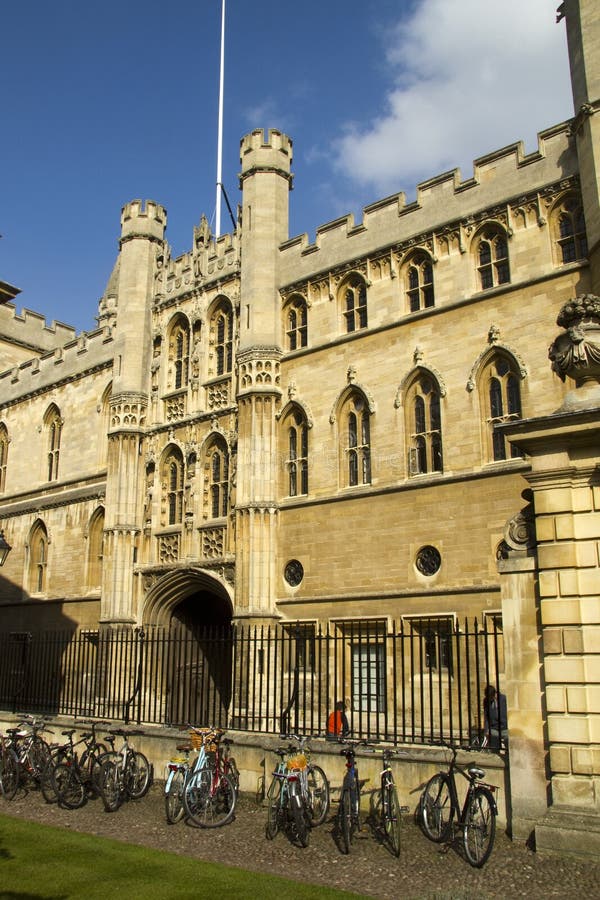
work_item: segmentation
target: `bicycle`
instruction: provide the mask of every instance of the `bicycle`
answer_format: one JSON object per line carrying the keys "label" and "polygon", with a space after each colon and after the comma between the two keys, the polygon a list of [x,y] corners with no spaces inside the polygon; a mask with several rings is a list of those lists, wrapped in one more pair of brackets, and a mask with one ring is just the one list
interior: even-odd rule
{"label": "bicycle", "polygon": [[306,757],[297,753],[297,748],[292,745],[276,748],[272,751],[281,758],[276,767],[267,793],[268,815],[266,830],[266,837],[272,841],[280,829],[288,832],[293,840],[303,847],[307,847],[309,842],[310,816],[308,805],[304,798],[300,781],[302,771],[307,768]]}
{"label": "bicycle", "polygon": [[382,750],[383,762],[383,768],[380,775],[380,788],[371,797],[371,824],[375,831],[388,846],[393,855],[399,858],[401,847],[401,814],[409,811],[409,807],[400,805],[394,780],[391,763],[394,753],[392,749],[387,748]]}
{"label": "bicycle", "polygon": [[[485,771],[477,766],[463,767],[456,762],[458,748],[446,744],[453,754],[446,771],[441,771],[429,779],[420,800],[420,817],[423,830],[429,839],[438,843],[447,842],[453,831],[454,821],[462,831],[463,845],[467,860],[473,866],[480,869],[491,855],[495,838],[497,807],[494,797],[496,786],[484,783]],[[459,802],[456,780],[457,772],[469,782],[462,809]]]}
{"label": "bicycle", "polygon": [[[219,744],[224,731],[214,728],[194,728],[190,732],[193,748],[198,750],[198,755],[193,766],[188,768],[182,788],[185,814],[192,823],[202,828],[215,828],[226,824],[233,819],[237,798],[237,790],[233,778],[224,771],[224,760]],[[181,782],[178,778],[177,789],[181,789]]]}
{"label": "bicycle", "polygon": [[[108,752],[106,746],[96,739],[96,725],[92,723],[91,732],[82,734],[79,742],[73,743],[74,728],[62,732],[68,739],[67,743],[55,749],[55,759],[47,765],[41,780],[42,791],[47,801],[51,802],[56,799],[59,805],[69,809],[79,808],[84,804],[90,795],[100,795],[101,791],[100,775],[102,768],[101,759],[106,758]],[[80,756],[76,748],[81,745],[85,748]]]}
{"label": "bicycle", "polygon": [[0,761],[0,792],[5,800],[12,800],[17,792],[19,784],[19,761],[16,753],[8,738],[3,735],[0,738],[1,742]]}
{"label": "bicycle", "polygon": [[[100,769],[98,777],[98,788],[106,811],[115,812],[125,799],[140,799],[147,793],[153,782],[153,772],[152,767],[145,755],[132,747],[129,743],[129,737],[144,733],[139,731],[127,731],[123,729],[113,729],[105,738],[110,744],[112,749],[108,751],[99,758]],[[113,749],[116,736],[121,736],[124,741],[118,750]]]}
{"label": "bicycle", "polygon": [[361,830],[360,811],[360,785],[355,755],[357,745],[367,746],[366,741],[350,741],[343,739],[344,746],[339,754],[346,757],[346,772],[343,780],[335,826],[335,832],[340,839],[340,848],[345,854],[349,853],[354,834]]}
{"label": "bicycle", "polygon": [[292,760],[288,759],[288,765],[297,770],[299,775],[299,780],[304,802],[309,814],[311,827],[317,827],[324,822],[329,811],[330,799],[330,789],[329,782],[322,768],[311,761],[311,749],[308,745],[308,737],[291,734],[284,737],[295,742],[296,746],[289,746],[292,753]]}

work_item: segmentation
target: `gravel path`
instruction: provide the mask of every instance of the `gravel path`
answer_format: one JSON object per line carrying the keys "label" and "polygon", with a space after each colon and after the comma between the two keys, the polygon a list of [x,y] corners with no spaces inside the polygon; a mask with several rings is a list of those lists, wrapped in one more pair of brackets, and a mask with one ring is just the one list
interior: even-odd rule
{"label": "gravel path", "polygon": [[349,856],[342,856],[334,840],[331,820],[311,832],[309,848],[303,849],[293,846],[283,833],[270,842],[265,836],[266,810],[252,798],[241,797],[234,822],[217,830],[198,829],[182,823],[174,826],[166,824],[161,784],[156,784],[142,801],[126,803],[114,814],[105,813],[99,800],[90,801],[80,810],[68,811],[46,804],[38,792],[21,793],[11,802],[0,800],[0,813],[156,848],[201,859],[231,864],[234,854],[238,865],[248,870],[268,872],[304,882],[329,885],[384,900],[403,898],[529,898],[600,896],[600,865],[573,859],[539,856],[499,832],[491,858],[482,870],[472,869],[460,854],[458,846],[442,847],[429,842],[408,814],[404,819],[401,858],[396,859],[376,841],[367,826],[356,838]]}

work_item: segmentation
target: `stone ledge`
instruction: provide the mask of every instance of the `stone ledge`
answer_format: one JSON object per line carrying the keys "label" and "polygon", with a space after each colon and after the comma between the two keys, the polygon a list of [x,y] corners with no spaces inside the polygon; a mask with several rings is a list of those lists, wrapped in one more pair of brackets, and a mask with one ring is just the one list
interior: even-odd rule
{"label": "stone ledge", "polygon": [[583,812],[579,809],[563,807],[554,807],[538,822],[535,828],[535,842],[536,852],[543,854],[555,854],[568,855],[588,859],[592,858],[597,860],[600,853],[600,813],[591,812]]}

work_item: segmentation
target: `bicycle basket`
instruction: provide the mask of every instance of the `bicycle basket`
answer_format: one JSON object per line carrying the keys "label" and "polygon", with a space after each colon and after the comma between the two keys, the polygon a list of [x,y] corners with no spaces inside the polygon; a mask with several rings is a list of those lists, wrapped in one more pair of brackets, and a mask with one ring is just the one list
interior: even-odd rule
{"label": "bicycle basket", "polygon": [[287,765],[288,769],[292,769],[303,770],[307,767],[308,763],[307,758],[304,753],[299,753],[292,756],[288,757],[287,761]]}

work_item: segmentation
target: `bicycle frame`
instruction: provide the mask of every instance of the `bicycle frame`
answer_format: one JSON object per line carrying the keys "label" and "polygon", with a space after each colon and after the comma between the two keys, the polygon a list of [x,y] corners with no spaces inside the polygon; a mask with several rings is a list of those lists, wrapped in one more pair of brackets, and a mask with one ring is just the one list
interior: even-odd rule
{"label": "bicycle frame", "polygon": [[[453,756],[446,774],[448,774],[451,799],[452,814],[460,826],[464,825],[472,793],[478,787],[486,788],[493,795],[497,787],[482,781],[485,774],[483,770],[475,766],[464,767],[456,762],[458,751],[456,747],[451,747]],[[455,773],[459,773],[468,783],[468,787],[462,807],[459,799]],[[494,801],[494,814],[497,815],[497,808]]]}

